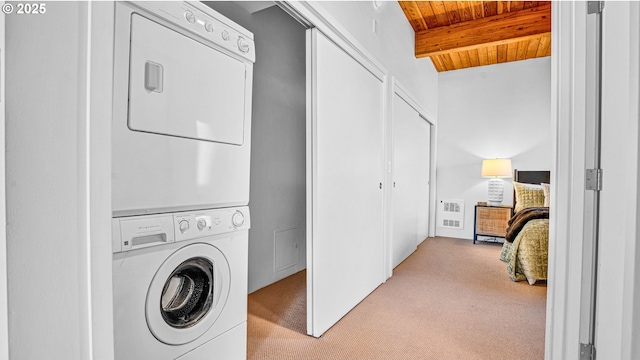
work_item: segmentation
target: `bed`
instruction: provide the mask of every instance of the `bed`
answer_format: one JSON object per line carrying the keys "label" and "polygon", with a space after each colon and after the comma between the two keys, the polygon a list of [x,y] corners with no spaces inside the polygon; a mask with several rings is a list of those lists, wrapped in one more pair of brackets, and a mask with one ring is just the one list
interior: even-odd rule
{"label": "bed", "polygon": [[514,215],[509,221],[509,226],[507,230],[507,235],[499,259],[507,263],[507,270],[512,281],[517,281],[527,280],[531,286],[538,281],[547,279],[549,224],[549,193],[550,171],[524,171],[514,170]]}

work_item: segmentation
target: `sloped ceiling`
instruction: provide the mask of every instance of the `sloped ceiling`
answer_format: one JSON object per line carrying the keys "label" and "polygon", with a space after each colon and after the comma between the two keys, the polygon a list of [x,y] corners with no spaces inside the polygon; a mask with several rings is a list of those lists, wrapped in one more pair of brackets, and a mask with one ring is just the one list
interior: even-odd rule
{"label": "sloped ceiling", "polygon": [[551,54],[551,1],[398,1],[415,33],[415,54],[417,58],[430,57],[435,67],[439,72],[548,56]]}

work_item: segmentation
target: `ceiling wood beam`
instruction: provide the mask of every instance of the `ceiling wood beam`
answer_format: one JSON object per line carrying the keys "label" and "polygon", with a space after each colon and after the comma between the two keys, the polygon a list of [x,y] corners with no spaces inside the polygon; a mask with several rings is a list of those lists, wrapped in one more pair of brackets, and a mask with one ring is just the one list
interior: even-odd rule
{"label": "ceiling wood beam", "polygon": [[415,37],[415,56],[419,58],[443,54],[453,50],[458,51],[475,49],[485,46],[494,46],[507,44],[514,41],[523,41],[551,32],[551,4],[547,3],[536,7],[473,20],[416,32]]}

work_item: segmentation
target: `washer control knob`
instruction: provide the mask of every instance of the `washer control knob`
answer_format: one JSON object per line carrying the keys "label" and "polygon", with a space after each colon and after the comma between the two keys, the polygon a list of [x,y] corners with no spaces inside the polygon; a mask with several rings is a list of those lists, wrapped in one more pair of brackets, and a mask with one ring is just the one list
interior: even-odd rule
{"label": "washer control knob", "polygon": [[189,230],[190,226],[189,221],[187,220],[181,220],[179,223],[179,228],[181,232],[182,233],[183,233]]}
{"label": "washer control knob", "polygon": [[221,35],[223,39],[223,40],[228,41],[230,39],[230,35],[228,31],[226,30],[224,30]]}
{"label": "washer control knob", "polygon": [[195,23],[196,19],[195,15],[190,11],[186,11],[184,14],[185,19],[190,23]]}
{"label": "washer control knob", "polygon": [[201,232],[207,225],[207,223],[205,219],[203,218],[199,218],[197,222],[197,227]]}
{"label": "washer control knob", "polygon": [[234,227],[237,227],[235,228],[242,226],[244,223],[244,216],[241,211],[236,211],[233,215],[231,220]]}
{"label": "washer control knob", "polygon": [[214,32],[214,28],[212,24],[208,22],[207,21],[204,25],[204,27],[206,31],[211,33]]}
{"label": "washer control knob", "polygon": [[238,48],[242,53],[248,53],[250,49],[250,45],[249,44],[243,37],[239,37],[237,42]]}

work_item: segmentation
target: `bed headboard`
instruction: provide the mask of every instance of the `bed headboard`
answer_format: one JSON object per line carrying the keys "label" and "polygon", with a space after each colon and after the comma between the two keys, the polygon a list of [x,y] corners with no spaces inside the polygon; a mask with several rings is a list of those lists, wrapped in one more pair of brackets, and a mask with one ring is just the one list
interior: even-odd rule
{"label": "bed headboard", "polygon": [[[549,184],[550,182],[550,171],[523,171],[515,169],[513,179],[516,182],[534,184],[546,183]],[[515,190],[514,188],[513,200],[514,204],[515,209],[516,201]]]}

